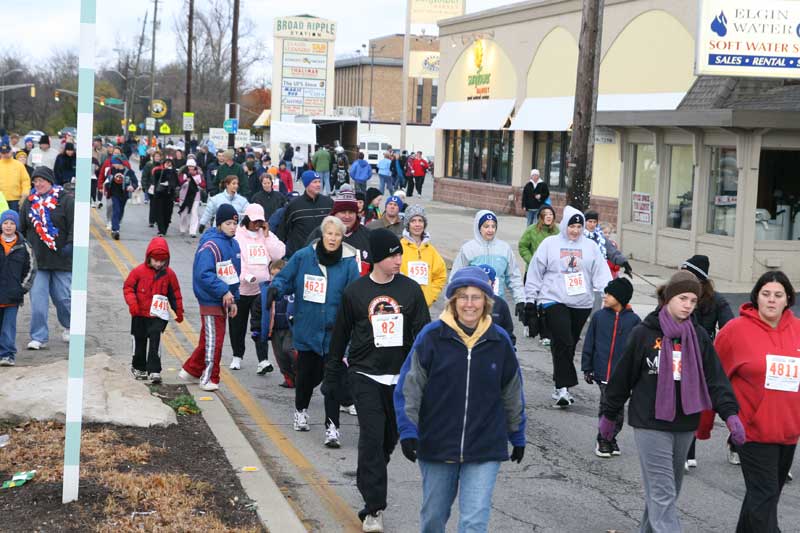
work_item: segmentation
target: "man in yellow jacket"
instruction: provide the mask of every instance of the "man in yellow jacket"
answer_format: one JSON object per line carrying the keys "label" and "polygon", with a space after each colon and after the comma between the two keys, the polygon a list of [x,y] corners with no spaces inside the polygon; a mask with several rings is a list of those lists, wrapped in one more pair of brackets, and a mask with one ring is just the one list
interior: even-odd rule
{"label": "man in yellow jacket", "polygon": [[432,306],[445,286],[447,278],[447,272],[445,262],[434,246],[430,242],[430,237],[427,231],[427,219],[424,208],[418,204],[407,207],[405,214],[405,228],[402,235],[401,242],[403,249],[401,272],[405,275],[418,283],[421,287],[428,307]]}
{"label": "man in yellow jacket", "polygon": [[11,147],[7,142],[3,142],[0,146],[0,193],[2,193],[8,203],[9,208],[19,212],[19,203],[31,191],[31,184],[29,176],[25,166],[14,158]]}

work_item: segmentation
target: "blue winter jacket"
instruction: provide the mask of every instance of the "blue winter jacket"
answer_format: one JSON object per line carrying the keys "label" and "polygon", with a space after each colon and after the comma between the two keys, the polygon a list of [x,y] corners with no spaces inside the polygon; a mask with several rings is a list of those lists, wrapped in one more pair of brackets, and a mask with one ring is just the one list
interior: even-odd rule
{"label": "blue winter jacket", "polygon": [[[342,260],[330,267],[320,267],[316,253],[317,241],[293,254],[286,266],[272,279],[271,286],[277,288],[280,296],[294,294],[293,344],[297,350],[314,352],[322,356],[328,353],[330,341],[343,291],[347,285],[359,278],[359,271],[356,250],[343,242]],[[327,280],[325,304],[310,302],[303,299],[305,275],[325,276]]]}
{"label": "blue winter jacket", "polygon": [[356,181],[362,183],[368,181],[372,174],[372,169],[370,165],[367,161],[362,159],[358,159],[351,165],[349,171],[352,178]]}
{"label": "blue winter jacket", "polygon": [[239,296],[239,283],[228,285],[218,278],[216,268],[218,262],[231,260],[236,270],[237,278],[241,275],[241,260],[239,244],[233,237],[228,237],[215,226],[205,231],[201,237],[194,259],[192,274],[193,280],[193,290],[200,306],[212,306],[221,307],[222,299],[226,292],[230,291],[238,302]]}
{"label": "blue winter jacket", "polygon": [[[630,308],[623,309],[619,314],[609,308],[605,307],[595,313],[591,318],[583,344],[581,368],[583,372],[593,372],[595,381],[606,382],[621,358],[630,333],[641,321],[640,317]],[[613,349],[613,354],[609,365],[609,356]]]}
{"label": "blue winter jacket", "polygon": [[514,446],[525,446],[525,428],[526,422],[521,372],[510,338],[499,326],[492,324],[476,343],[470,352],[455,330],[440,319],[429,324],[420,332],[401,370],[398,383],[394,392],[394,402],[400,439],[415,438],[419,440],[418,457],[423,460],[442,462],[471,462],[502,461],[508,459],[507,441]]}

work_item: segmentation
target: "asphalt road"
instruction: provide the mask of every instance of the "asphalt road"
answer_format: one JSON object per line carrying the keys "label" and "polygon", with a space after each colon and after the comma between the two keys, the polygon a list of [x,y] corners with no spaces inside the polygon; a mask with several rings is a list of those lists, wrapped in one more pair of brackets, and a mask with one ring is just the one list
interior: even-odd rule
{"label": "asphalt road", "polygon": [[[577,402],[567,411],[550,407],[552,386],[550,355],[531,339],[519,338],[518,355],[523,371],[528,420],[526,457],[521,465],[506,463],[502,466],[494,495],[490,531],[518,532],[593,532],[637,530],[643,506],[638,460],[631,429],[627,426],[620,436],[621,458],[599,459],[594,454],[599,392],[596,387],[583,384],[572,390]],[[256,361],[253,345],[249,340],[242,370],[232,373],[246,392],[242,393],[223,375],[222,396],[276,480],[310,530],[330,532],[352,530],[355,511],[363,505],[355,484],[357,419],[342,413],[342,449],[332,450],[323,447],[323,406],[320,394],[316,392],[310,407],[312,431],[300,434],[292,430],[293,392],[279,387],[278,372],[259,377],[255,372]],[[147,226],[147,206],[129,204],[121,227],[122,241],[112,242],[99,209],[93,213],[87,334],[87,352],[104,351],[127,360],[130,356],[129,317],[122,296],[122,273],[144,259],[145,247],[157,231]],[[727,433],[719,420],[711,440],[697,445],[699,467],[686,476],[680,500],[680,511],[686,532],[733,532],[745,487],[738,467],[728,465],[723,446]],[[176,372],[180,365],[173,355],[192,351],[193,334],[199,331],[199,314],[191,283],[191,264],[197,240],[178,236],[176,222],[167,233],[172,256],[171,265],[181,281],[187,320],[181,329],[172,322],[167,331],[176,340],[164,349],[164,373]],[[421,481],[418,466],[405,460],[398,447],[389,466],[389,507],[385,514],[386,531],[416,532],[421,501]],[[784,531],[800,531],[800,501],[797,483],[785,486],[779,514]],[[55,329],[49,349],[40,352],[20,351],[18,364],[34,364],[56,357],[66,357],[66,345],[56,338],[61,330]],[[22,348],[27,341],[27,307],[19,317],[18,341]],[[471,237],[471,215],[463,220],[463,241]],[[226,341],[222,365],[230,364],[231,350]],[[457,504],[448,530],[455,531]],[[442,307],[439,301],[431,315],[437,316]],[[499,237],[512,239],[504,234],[501,222]],[[253,417],[254,409],[260,409],[261,416]]]}

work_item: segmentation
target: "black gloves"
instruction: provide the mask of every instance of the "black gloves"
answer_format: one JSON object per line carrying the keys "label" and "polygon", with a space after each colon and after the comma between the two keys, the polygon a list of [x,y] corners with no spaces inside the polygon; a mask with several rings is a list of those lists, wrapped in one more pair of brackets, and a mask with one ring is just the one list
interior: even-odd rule
{"label": "black gloves", "polygon": [[525,305],[527,305],[523,302],[520,302],[516,304],[515,310],[515,314],[518,319],[524,324],[526,323],[525,314],[524,316]]}
{"label": "black gloves", "polygon": [[205,225],[201,224],[198,228],[199,233],[202,234],[204,233],[206,228]]}
{"label": "black gloves", "polygon": [[629,262],[627,261],[626,261],[621,265],[624,270],[626,275],[630,277],[632,277],[632,268]]}
{"label": "black gloves", "polygon": [[401,440],[401,446],[403,455],[411,462],[416,462],[417,456],[418,440],[414,438],[410,438]]}
{"label": "black gloves", "polygon": [[510,458],[511,462],[521,463],[524,456],[525,450],[525,446],[514,446]]}
{"label": "black gloves", "polygon": [[277,288],[278,287],[269,287],[267,290],[267,297],[266,306],[269,308],[273,302],[277,299],[278,299],[279,292]]}
{"label": "black gloves", "polygon": [[590,385],[594,383],[594,373],[592,372],[584,372],[584,378],[587,384],[591,384]]}

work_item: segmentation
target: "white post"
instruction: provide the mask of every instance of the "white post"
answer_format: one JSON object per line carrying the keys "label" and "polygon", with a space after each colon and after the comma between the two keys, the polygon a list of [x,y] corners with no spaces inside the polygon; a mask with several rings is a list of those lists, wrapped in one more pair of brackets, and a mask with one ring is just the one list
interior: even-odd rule
{"label": "white post", "polygon": [[402,86],[402,105],[401,118],[400,141],[400,150],[406,150],[406,132],[408,116],[408,83],[410,52],[411,11],[411,0],[406,0],[406,15],[403,48]]}

